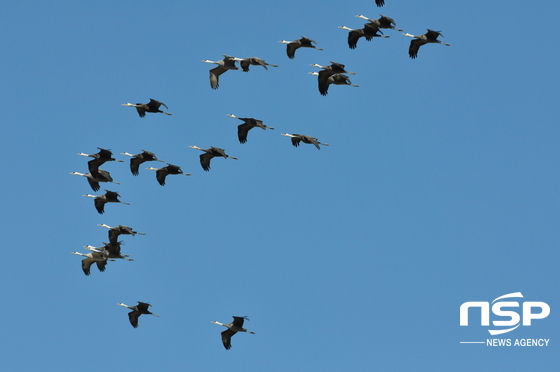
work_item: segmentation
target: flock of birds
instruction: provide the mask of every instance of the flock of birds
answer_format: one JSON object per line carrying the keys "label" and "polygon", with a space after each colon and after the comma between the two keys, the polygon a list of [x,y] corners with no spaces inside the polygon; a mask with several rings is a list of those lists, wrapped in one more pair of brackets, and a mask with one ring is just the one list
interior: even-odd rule
{"label": "flock of birds", "polygon": [[[344,26],[338,27],[348,31],[348,45],[350,49],[356,49],[359,39],[363,37],[368,41],[378,38],[389,38],[390,36],[383,35],[382,29],[392,29],[398,31],[405,31],[396,27],[396,22],[391,18],[381,14],[379,19],[371,19],[361,15],[355,16],[368,21],[363,28],[355,29]],[[268,70],[267,66],[279,67],[276,65],[270,64],[257,57],[241,58],[235,57],[223,54],[224,58],[216,61],[208,60],[202,60],[202,62],[215,64],[218,66],[209,70],[209,76],[211,89],[219,89],[219,76],[230,70],[239,70],[235,63],[239,62],[242,70],[248,73],[250,65],[261,66]],[[308,73],[318,76],[318,88],[321,95],[327,95],[330,84],[340,85],[359,86],[352,83],[346,74],[356,74],[345,70],[345,65],[331,61],[331,65],[323,66],[316,64],[310,65],[322,69],[322,71]],[[440,31],[427,29],[426,34],[416,35],[408,33],[403,33],[404,36],[414,38],[410,43],[408,52],[410,58],[416,59],[421,46],[430,43],[440,44],[450,46],[450,44],[443,42],[437,38],[442,35]],[[293,41],[281,40],[280,43],[287,44],[286,53],[290,59],[294,59],[296,51],[300,48],[310,48],[318,50],[324,50],[315,45],[315,40],[302,36],[301,38]],[[385,1],[376,1],[378,6],[383,6]]]}
{"label": "flock of birds", "polygon": [[[130,256],[121,253],[122,241],[118,241],[121,235],[146,235],[124,225],[110,226],[103,223],[99,225],[108,229],[108,242],[104,242],[102,247],[84,246],[90,253],[70,252],[85,257],[81,263],[83,273],[89,277],[94,262],[100,272],[104,272],[108,262],[119,259],[134,261]],[[100,183],[108,183],[121,184],[114,181],[109,172],[99,168],[107,162],[125,162],[114,158],[110,150],[98,147],[99,151],[93,154],[79,153],[77,155],[93,158],[88,163],[88,173],[71,172],[71,174],[85,177],[92,190],[100,191]],[[356,49],[360,37],[370,41],[374,38],[387,38],[380,29],[404,30],[396,28],[396,23],[393,19],[383,15],[377,19],[371,19],[359,14],[357,17],[368,21],[363,28],[354,29],[344,26],[338,27],[348,31],[348,45],[350,49]],[[230,70],[238,70],[237,61],[244,72],[248,72],[250,66],[277,67],[279,65],[270,64],[257,57],[241,58],[224,55],[224,59],[218,61],[202,60],[204,62],[217,64],[217,67],[211,69],[209,74],[211,89],[219,88],[219,76]],[[331,65],[325,66],[314,64],[310,66],[321,68],[321,72],[310,72],[311,75],[318,76],[318,86],[320,94],[327,95],[330,84],[355,86],[345,74],[356,74],[345,70],[345,65],[331,61]],[[402,34],[413,38],[408,51],[410,58],[416,58],[420,47],[428,43],[446,44],[437,39],[442,33],[428,29],[427,33],[420,35]],[[238,332],[255,333],[242,327],[247,317],[233,316],[233,322],[226,324],[215,321],[211,322],[228,328],[221,335],[223,345],[228,351],[231,347],[231,337]],[[259,119],[238,117],[232,114],[226,116],[242,121],[237,132],[239,142],[243,144],[247,142],[248,132],[255,127],[274,130],[275,128],[267,126]],[[152,152],[144,150],[140,153],[132,154],[124,151],[121,155],[130,156],[130,171],[135,176],[139,175],[141,165],[146,162],[163,162]],[[86,194],[82,196],[94,198],[94,207],[99,214],[105,213],[105,204],[110,203],[130,204],[120,200],[120,194],[114,191],[106,190],[105,194],[99,195]],[[143,118],[148,113],[160,113],[171,116],[173,114],[160,110],[162,106],[168,109],[168,105],[151,98],[149,103],[126,103],[122,106],[135,107],[139,116]],[[204,171],[210,171],[211,158],[217,157],[238,159],[226,154],[225,150],[217,147],[204,148],[189,146],[204,153],[200,155],[200,164]],[[116,304],[131,310],[128,314],[130,323],[134,328],[138,327],[139,316],[143,314],[160,316],[149,311],[150,303],[138,301],[138,305],[130,306],[120,302]],[[287,44],[286,53],[289,59],[294,59],[296,51],[300,48],[322,49],[315,46],[315,40],[305,37],[292,41],[281,40],[280,43]],[[167,175],[192,175],[183,172],[179,166],[168,163],[162,168],[149,167],[145,169],[155,171],[156,179],[161,186],[165,186]],[[290,138],[293,146],[298,147],[301,142],[314,145],[317,149],[328,144],[308,135],[282,133],[281,135]],[[378,7],[384,6],[384,0],[375,0]]]}

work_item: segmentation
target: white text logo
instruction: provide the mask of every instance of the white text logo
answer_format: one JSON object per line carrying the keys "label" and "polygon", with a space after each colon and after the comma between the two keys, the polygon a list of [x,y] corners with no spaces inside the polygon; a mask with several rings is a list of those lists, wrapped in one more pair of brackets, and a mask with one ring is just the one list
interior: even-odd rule
{"label": "white text logo", "polygon": [[[496,320],[492,321],[493,326],[511,327],[506,329],[488,330],[491,335],[496,335],[506,333],[515,330],[519,325],[530,326],[533,319],[545,319],[550,313],[550,309],[549,305],[543,302],[527,301],[522,303],[521,308],[521,316],[516,310],[505,310],[502,308],[519,308],[520,304],[516,301],[497,301],[512,298],[523,298],[523,295],[519,292],[504,295],[494,299],[491,303],[487,302],[477,302],[473,301],[463,303],[460,307],[460,326],[468,326],[469,308],[480,308],[481,320],[481,326],[490,326],[490,306],[491,304],[492,313],[500,317],[508,317],[510,320]],[[541,311],[534,311],[539,308]]]}

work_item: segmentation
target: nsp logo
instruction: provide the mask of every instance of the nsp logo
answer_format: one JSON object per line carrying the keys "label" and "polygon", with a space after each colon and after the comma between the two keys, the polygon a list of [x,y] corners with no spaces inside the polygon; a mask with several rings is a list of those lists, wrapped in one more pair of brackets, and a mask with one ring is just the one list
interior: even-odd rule
{"label": "nsp logo", "polygon": [[[515,330],[520,324],[521,319],[523,326],[530,326],[533,319],[542,319],[547,317],[550,313],[550,309],[549,305],[543,302],[528,301],[522,302],[522,317],[518,312],[510,310],[502,310],[502,308],[519,308],[520,304],[516,301],[497,301],[509,298],[523,298],[522,292],[517,292],[504,295],[497,298],[491,302],[480,302],[472,301],[463,303],[460,307],[460,326],[468,326],[468,322],[469,308],[480,308],[481,316],[481,326],[490,326],[490,304],[492,304],[492,313],[501,317],[509,317],[509,320],[495,320],[491,322],[495,326],[511,327],[511,328],[495,330],[487,330],[492,335],[496,335],[505,333]],[[539,308],[541,312],[532,312],[534,308]]]}

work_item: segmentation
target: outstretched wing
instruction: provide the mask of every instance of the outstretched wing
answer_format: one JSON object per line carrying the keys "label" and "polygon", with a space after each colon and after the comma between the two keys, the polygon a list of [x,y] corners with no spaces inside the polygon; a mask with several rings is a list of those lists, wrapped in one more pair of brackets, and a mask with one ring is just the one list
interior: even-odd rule
{"label": "outstretched wing", "polygon": [[222,342],[224,346],[227,350],[231,349],[231,337],[238,332],[228,329],[222,332],[221,331]]}

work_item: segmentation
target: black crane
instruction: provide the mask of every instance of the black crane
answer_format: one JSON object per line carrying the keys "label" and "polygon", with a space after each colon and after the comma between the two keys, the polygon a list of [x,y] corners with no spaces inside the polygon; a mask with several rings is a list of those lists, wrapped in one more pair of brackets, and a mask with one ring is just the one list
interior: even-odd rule
{"label": "black crane", "polygon": [[227,116],[241,120],[245,123],[238,125],[238,136],[239,142],[243,144],[247,142],[247,136],[250,129],[257,127],[264,129],[262,130],[270,129],[274,130],[275,128],[264,125],[262,120],[257,119],[253,118],[241,118],[236,116],[232,114],[227,114]]}
{"label": "black crane", "polygon": [[[337,73],[328,77],[327,82],[327,86],[325,90],[323,95],[329,94],[328,93],[328,88],[331,84],[340,85],[347,85],[355,87],[359,87],[358,85],[352,84],[352,83],[347,75]],[[310,72],[309,74],[318,76],[319,74],[320,73],[314,72]]]}
{"label": "black crane", "polygon": [[292,41],[281,40],[280,43],[287,44],[286,52],[288,57],[291,59],[295,58],[295,54],[296,50],[303,47],[307,48],[311,48],[319,50],[324,50],[313,45],[315,43],[317,43],[313,40],[303,36],[301,37],[303,38]]}
{"label": "black crane", "polygon": [[233,316],[233,323],[225,324],[215,321],[210,322],[219,325],[229,328],[221,333],[222,342],[226,350],[229,350],[231,347],[231,337],[238,332],[245,332],[255,334],[255,332],[250,331],[244,328],[243,327],[244,320],[250,320],[245,316],[243,317]]}
{"label": "black crane", "polygon": [[159,109],[162,105],[167,109],[168,109],[167,105],[162,102],[155,100],[150,98],[150,102],[146,104],[139,103],[135,104],[129,103],[122,104],[123,106],[136,107],[138,113],[140,117],[144,117],[146,116],[146,112],[153,113],[162,113],[168,115],[173,115],[170,113],[164,112]]}
{"label": "black crane", "polygon": [[130,227],[124,225],[120,225],[113,227],[110,226],[106,224],[98,224],[98,226],[104,227],[108,229],[109,229],[108,234],[109,241],[112,243],[117,243],[118,241],[118,237],[121,235],[130,235],[135,236],[136,234],[141,235],[147,235],[144,233],[142,233],[135,231]]}
{"label": "black crane", "polygon": [[149,315],[153,315],[160,318],[160,315],[154,314],[147,309],[152,305],[148,303],[138,301],[138,305],[134,306],[129,306],[123,303],[117,303],[117,305],[125,307],[133,310],[128,313],[129,320],[131,324],[134,328],[138,328],[138,319],[140,315],[145,314]]}
{"label": "black crane", "polygon": [[215,147],[211,147],[207,149],[203,149],[199,147],[195,146],[188,146],[191,148],[200,150],[206,153],[200,155],[200,163],[202,167],[205,171],[210,171],[210,162],[212,158],[218,156],[218,157],[231,158],[237,160],[237,158],[230,156],[226,154],[224,149],[219,148]]}
{"label": "black crane", "polygon": [[95,177],[90,173],[85,173],[87,174],[76,172],[72,172],[69,174],[82,176],[86,177],[89,184],[93,191],[98,191],[100,188],[99,182],[108,182],[117,184],[121,184],[119,182],[115,182],[108,172],[104,170],[98,169]]}
{"label": "black crane", "polygon": [[326,143],[322,143],[317,140],[317,138],[305,135],[297,134],[292,134],[284,133],[280,135],[292,138],[291,139],[291,141],[294,147],[298,147],[301,141],[302,142],[308,144],[313,144],[316,148],[320,150],[320,145],[326,146],[330,145]]}
{"label": "black crane", "polygon": [[[82,256],[87,257],[81,261],[82,270],[86,276],[90,276],[90,268],[94,262],[98,268],[99,272],[104,272],[109,257],[108,257],[102,253],[97,251],[92,251],[94,252],[84,254],[77,252],[70,252],[73,254]],[[110,260],[113,261],[115,260]]]}
{"label": "black crane", "polygon": [[219,76],[229,70],[238,70],[239,68],[234,64],[237,60],[236,58],[227,55],[223,55],[224,59],[217,61],[206,60],[202,60],[202,62],[209,63],[213,63],[218,65],[218,66],[209,70],[209,74],[210,84],[212,89],[218,89],[219,85]]}
{"label": "black crane", "polygon": [[93,195],[87,194],[82,196],[94,198],[94,204],[96,209],[100,214],[104,214],[104,208],[105,204],[110,202],[113,203],[119,203],[123,204],[130,205],[130,203],[123,202],[118,199],[121,196],[117,192],[106,190],[106,194],[95,196],[97,195]]}
{"label": "black crane", "polygon": [[348,38],[348,44],[350,49],[356,49],[358,41],[363,36],[367,41],[371,41],[375,37],[385,38],[389,38],[389,36],[381,35],[377,32],[381,32],[378,27],[372,26],[365,24],[364,28],[358,29],[352,29],[348,27],[344,26],[339,26],[339,28],[349,31]]}
{"label": "black crane", "polygon": [[123,160],[119,160],[112,157],[112,153],[109,149],[105,149],[97,147],[100,151],[98,153],[92,154],[78,153],[77,155],[89,157],[94,158],[88,162],[88,169],[91,174],[95,177],[99,176],[98,170],[101,165],[108,161],[124,162]]}
{"label": "black crane", "polygon": [[185,173],[181,170],[179,166],[167,163],[169,164],[165,167],[159,168],[149,167],[145,169],[157,171],[156,172],[156,178],[158,182],[161,186],[164,186],[167,175],[176,175],[180,174],[190,176],[192,175],[188,173]]}
{"label": "black crane", "polygon": [[275,67],[279,67],[278,65],[270,64],[259,58],[255,57],[251,57],[247,58],[236,58],[244,72],[248,72],[249,70],[250,65],[259,66],[261,66],[268,70],[267,66]]}
{"label": "black crane", "polygon": [[382,29],[393,29],[400,32],[405,31],[396,27],[396,22],[391,18],[384,15],[380,14],[380,18],[376,19],[371,19],[366,17],[362,15],[358,15],[355,17],[363,19],[368,21],[369,22],[364,25],[367,26],[371,26],[376,27]]}
{"label": "black crane", "polygon": [[136,176],[139,174],[139,166],[143,163],[149,161],[157,161],[164,162],[163,160],[159,160],[153,152],[145,151],[147,150],[141,150],[144,152],[137,154],[132,154],[125,152],[120,154],[132,157],[130,160],[130,169],[133,175]]}
{"label": "black crane", "polygon": [[411,41],[409,49],[409,58],[416,59],[420,46],[430,43],[436,43],[445,45],[450,47],[450,44],[441,41],[436,38],[439,36],[443,36],[440,31],[434,31],[427,28],[427,33],[420,35],[414,35],[407,33],[402,34],[409,37],[416,38]]}
{"label": "black crane", "polygon": [[347,73],[350,74],[356,74],[353,72],[349,72],[345,70],[345,65],[335,62],[331,61],[331,65],[326,66],[322,66],[317,64],[313,64],[310,66],[318,67],[322,69],[318,74],[318,88],[321,95],[327,95],[328,91],[329,83],[329,77],[335,74]]}

